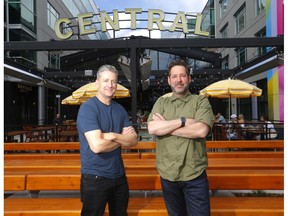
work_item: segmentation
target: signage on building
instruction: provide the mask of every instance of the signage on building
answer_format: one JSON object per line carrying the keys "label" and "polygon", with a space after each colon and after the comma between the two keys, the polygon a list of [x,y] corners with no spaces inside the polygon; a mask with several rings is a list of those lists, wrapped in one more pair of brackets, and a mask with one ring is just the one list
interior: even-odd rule
{"label": "signage on building", "polygon": [[[77,19],[79,32],[78,33],[80,36],[85,35],[94,34],[99,31],[106,32],[108,31],[107,24],[110,24],[111,30],[118,31],[120,30],[119,19],[119,15],[118,10],[113,10],[113,20],[106,11],[102,11],[97,15],[100,19],[101,29],[96,29],[95,25],[91,21],[95,15],[91,12],[82,14],[78,14]],[[149,9],[147,15],[147,30],[150,31],[156,30],[173,32],[177,30],[177,31],[181,31],[186,34],[189,33],[188,28],[187,20],[186,16],[184,12],[178,12],[172,21],[170,26],[164,26],[163,22],[165,22],[165,14],[162,10],[156,9]],[[61,18],[56,21],[54,30],[58,38],[64,40],[68,39],[73,36],[74,33],[72,28],[66,28],[64,32],[62,30],[64,26],[68,26],[71,24],[71,20],[68,18]],[[130,15],[130,30],[137,30],[137,14],[142,14],[142,8],[125,8],[125,14]],[[195,35],[209,36],[209,32],[201,31],[202,14],[198,13],[196,16],[196,20],[194,32]],[[168,14],[171,15],[171,13]],[[157,26],[157,28],[154,27]]]}
{"label": "signage on building", "polygon": [[18,83],[17,84],[17,88],[20,89],[21,92],[28,92],[32,91],[32,87],[28,86]]}

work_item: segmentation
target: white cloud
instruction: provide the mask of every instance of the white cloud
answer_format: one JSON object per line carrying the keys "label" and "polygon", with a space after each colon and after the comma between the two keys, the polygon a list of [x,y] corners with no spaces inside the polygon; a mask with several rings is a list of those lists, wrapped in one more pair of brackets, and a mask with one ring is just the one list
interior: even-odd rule
{"label": "white cloud", "polygon": [[145,6],[145,8],[150,9],[160,9],[164,11],[165,12],[170,12],[177,13],[178,11],[189,12],[201,12],[206,4],[207,2],[207,0],[176,0],[178,1],[160,0],[154,1],[148,0],[143,0],[142,7]]}
{"label": "white cloud", "polygon": [[[130,21],[121,21],[119,24],[121,30],[115,32],[115,37],[128,37],[132,35],[137,36],[142,36],[149,37],[149,31],[147,30],[148,24],[147,22],[139,22],[138,20],[136,24],[137,30],[131,30],[131,14],[120,13],[120,11],[124,11],[125,8],[142,8],[142,11],[146,11],[149,9],[160,9],[165,12],[165,20],[173,21],[176,15],[171,15],[167,14],[168,12],[172,13],[176,13],[182,11],[186,13],[191,12],[195,13],[198,12],[202,12],[203,9],[207,2],[207,0],[191,0],[193,1],[181,0],[174,1],[168,0],[161,0],[153,1],[149,0],[121,1],[121,3],[117,0],[107,0],[106,4],[103,4],[102,9],[108,12],[113,10],[109,9],[113,4],[114,9],[118,9],[119,13],[119,20],[125,19]],[[161,34],[160,30],[152,30],[150,37],[153,38],[160,38]],[[137,19],[141,18],[142,19],[148,19],[148,14],[143,12],[142,14],[136,14]],[[171,23],[162,22],[166,29],[170,29]],[[113,32],[109,31],[109,32],[113,39]],[[158,29],[158,28],[154,23],[154,28]],[[107,27],[110,28],[109,24],[107,24]],[[111,16],[111,17],[113,21],[113,16]],[[115,5],[112,3],[115,2]]]}

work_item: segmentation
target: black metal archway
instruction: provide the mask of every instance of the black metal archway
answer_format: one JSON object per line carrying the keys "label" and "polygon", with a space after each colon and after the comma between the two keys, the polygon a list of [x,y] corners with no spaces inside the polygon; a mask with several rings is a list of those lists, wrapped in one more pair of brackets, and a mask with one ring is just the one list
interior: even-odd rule
{"label": "black metal archway", "polygon": [[[130,70],[137,72],[138,68],[139,50],[144,49],[148,49],[161,50],[165,49],[175,53],[179,52],[179,49],[187,49],[185,50],[200,48],[218,48],[263,47],[273,47],[276,56],[280,53],[283,55],[284,47],[284,37],[282,36],[277,37],[255,38],[199,38],[195,38],[187,39],[189,38],[165,39],[152,39],[132,36],[129,38],[125,38],[121,40],[109,39],[111,40],[89,40],[67,41],[58,41],[54,40],[48,41],[26,41],[4,42],[4,52],[13,51],[24,51],[28,52],[39,51],[66,51],[71,50],[75,51],[92,50],[97,51],[97,49],[113,50],[118,49],[125,49],[129,51],[131,59],[130,66]],[[137,78],[137,73],[131,73],[131,80],[132,102],[131,106],[132,118],[132,122],[136,124],[137,100],[137,96],[135,93],[137,90],[136,82]],[[220,68],[208,69],[209,74],[226,72]],[[236,68],[229,72],[235,75],[241,72],[242,68]],[[259,57],[260,60],[264,60],[263,57]],[[83,71],[79,73],[84,73]],[[274,63],[273,67],[275,67]]]}

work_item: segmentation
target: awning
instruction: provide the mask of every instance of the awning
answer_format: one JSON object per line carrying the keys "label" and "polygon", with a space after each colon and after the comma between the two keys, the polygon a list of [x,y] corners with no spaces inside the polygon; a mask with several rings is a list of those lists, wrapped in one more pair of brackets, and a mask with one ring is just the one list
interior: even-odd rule
{"label": "awning", "polygon": [[53,89],[62,92],[67,92],[72,90],[68,87],[60,84],[43,78],[39,76],[35,75],[31,73],[15,67],[10,65],[4,64],[4,74],[11,77],[16,78],[15,81],[18,82],[21,80],[25,81],[33,85],[42,85],[46,87],[47,88]]}

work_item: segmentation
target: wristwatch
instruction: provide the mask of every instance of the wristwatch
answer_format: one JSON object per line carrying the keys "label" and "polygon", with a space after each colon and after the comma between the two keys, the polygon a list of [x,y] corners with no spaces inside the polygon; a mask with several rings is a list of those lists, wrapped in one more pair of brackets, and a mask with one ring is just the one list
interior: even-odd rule
{"label": "wristwatch", "polygon": [[184,127],[186,122],[186,118],[185,117],[181,117],[181,127]]}

